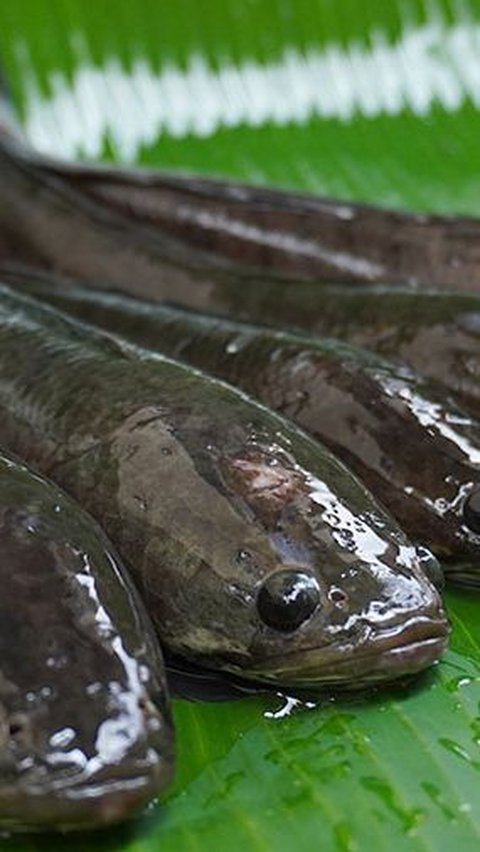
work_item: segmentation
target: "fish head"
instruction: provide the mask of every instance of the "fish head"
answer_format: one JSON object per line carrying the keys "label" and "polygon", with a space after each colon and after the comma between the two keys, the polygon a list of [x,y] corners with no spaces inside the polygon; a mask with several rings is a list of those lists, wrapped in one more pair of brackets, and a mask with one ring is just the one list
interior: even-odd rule
{"label": "fish head", "polygon": [[[251,661],[247,666],[250,676],[296,686],[318,684],[354,688],[418,672],[436,660],[447,645],[448,627],[438,588],[443,578],[437,559],[424,547],[412,545],[389,515],[375,503],[366,490],[329,453],[323,454],[322,467],[316,474],[313,458],[307,469],[280,446],[269,446],[267,450],[258,447],[231,461],[231,481],[236,481],[237,495],[241,493],[268,537],[276,558],[275,565],[253,581],[249,598],[254,629],[249,646]],[[244,565],[250,561],[250,577],[255,557],[246,547],[242,555]]]}
{"label": "fish head", "polygon": [[149,535],[142,554],[141,586],[143,596],[166,645],[177,654],[208,667],[229,670],[242,677],[288,686],[317,685],[357,686],[417,672],[437,660],[447,644],[448,627],[439,592],[426,574],[440,575],[435,558],[410,543],[393,519],[381,508],[357,479],[326,449],[266,410],[246,430],[244,418],[222,425],[222,399],[230,392],[223,388],[216,410],[215,430],[199,440],[199,408],[187,413],[175,433],[163,428],[161,414],[146,410],[130,418],[115,452],[119,482],[119,516],[136,513],[139,531],[147,527]]}
{"label": "fish head", "polygon": [[[282,419],[217,381],[202,383],[192,400],[185,391],[178,401],[178,381],[175,385],[177,419],[174,428],[157,406],[138,409],[122,422],[108,446],[108,468],[114,468],[118,485],[116,510],[110,534],[133,554],[129,562],[140,585],[143,598],[166,647],[178,655],[207,667],[229,670],[244,677],[283,685],[324,684],[355,685],[369,680],[385,680],[421,670],[437,659],[447,644],[448,626],[438,590],[424,573],[429,563],[432,575],[440,572],[433,556],[422,556],[364,487],[330,452]],[[129,531],[121,519],[130,518]],[[93,497],[101,495],[101,482]]]}

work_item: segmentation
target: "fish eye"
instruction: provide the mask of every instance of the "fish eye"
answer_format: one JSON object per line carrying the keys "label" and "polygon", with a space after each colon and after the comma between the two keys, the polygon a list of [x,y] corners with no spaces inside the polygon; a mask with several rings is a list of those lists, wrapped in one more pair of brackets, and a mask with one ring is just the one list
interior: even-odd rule
{"label": "fish eye", "polygon": [[467,498],[463,506],[463,518],[466,525],[470,530],[476,533],[480,533],[480,488],[476,488]]}
{"label": "fish eye", "polygon": [[309,618],[320,604],[320,588],[315,578],[307,573],[289,570],[281,570],[270,574],[264,581],[257,594],[257,608],[261,619],[265,625],[278,631],[289,632],[295,630]]}
{"label": "fish eye", "polygon": [[28,738],[29,726],[27,716],[21,713],[15,713],[10,717],[8,725],[8,732],[9,736],[13,741],[20,742]]}
{"label": "fish eye", "polygon": [[417,546],[416,551],[420,564],[421,569],[431,583],[440,591],[442,591],[445,585],[445,578],[439,562],[433,554],[425,546]]}

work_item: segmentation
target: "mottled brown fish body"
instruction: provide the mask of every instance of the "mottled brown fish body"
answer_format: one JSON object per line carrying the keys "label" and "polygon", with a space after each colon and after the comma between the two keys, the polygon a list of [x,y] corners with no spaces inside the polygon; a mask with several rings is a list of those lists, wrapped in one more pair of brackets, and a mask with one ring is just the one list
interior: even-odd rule
{"label": "mottled brown fish body", "polygon": [[102,523],[130,568],[165,646],[192,659],[250,677],[282,683],[357,686],[425,668],[445,647],[447,629],[439,595],[423,573],[424,557],[358,481],[332,455],[287,422],[226,385],[187,367],[90,330],[50,309],[2,288],[0,302],[0,439],[64,486]]}
{"label": "mottled brown fish body", "polygon": [[2,451],[0,463],[0,825],[11,830],[66,830],[101,827],[126,819],[149,801],[171,778],[173,761],[172,730],[162,658],[149,620],[128,575],[96,523],[54,484],[46,481]]}
{"label": "mottled brown fish body", "polygon": [[116,332],[137,343],[192,364],[238,386],[291,419],[337,453],[356,472],[414,540],[422,541],[443,557],[472,560],[470,570],[463,574],[456,564],[446,565],[446,573],[458,582],[480,584],[480,567],[476,568],[480,537],[466,525],[462,507],[480,483],[480,427],[426,380],[360,349],[332,339],[315,339],[166,306],[145,302],[31,274],[18,274],[11,279],[31,293],[87,321]]}
{"label": "mottled brown fish body", "polygon": [[[214,283],[211,279],[209,259],[198,252],[190,259],[182,243],[166,235],[164,239],[142,226],[133,224],[128,218],[107,209],[37,167],[14,146],[0,142],[0,187],[2,202],[0,206],[0,248],[5,258],[14,258],[69,274],[77,275],[88,280],[103,279],[127,288],[136,280],[142,295],[156,294],[160,298],[159,288],[164,281],[166,296],[173,285],[177,293],[202,305],[208,299]],[[179,258],[185,259],[185,265],[179,265]]]}
{"label": "mottled brown fish body", "polygon": [[420,214],[322,198],[291,191],[266,188],[190,175],[171,174],[154,171],[75,165],[47,159],[19,146],[18,153],[42,172],[46,181],[59,178],[84,197],[135,225],[141,224],[165,246],[178,246],[177,264],[196,269],[226,269],[243,274],[267,273],[297,280],[339,280],[376,281],[393,280],[406,283],[468,289],[480,287],[480,221],[469,217]]}
{"label": "mottled brown fish body", "polygon": [[0,211],[0,226],[18,246],[16,256],[38,261],[55,270],[87,279],[94,277],[108,279],[130,292],[135,281],[135,295],[169,298],[163,287],[184,291],[190,285],[190,299],[207,308],[210,286],[220,272],[252,278],[269,274],[285,280],[392,281],[414,285],[475,289],[480,287],[480,221],[471,218],[408,213],[288,192],[198,177],[76,166],[45,158],[4,137],[0,150],[0,183],[4,202]]}
{"label": "mottled brown fish body", "polygon": [[[266,320],[274,324],[300,326],[315,334],[332,334],[355,345],[365,347],[394,362],[406,365],[432,380],[455,397],[468,412],[480,419],[480,294],[433,290],[417,291],[385,285],[379,286],[324,286],[320,299],[318,293],[309,293],[310,285],[304,285],[306,302],[310,315],[299,304],[291,289],[283,302],[281,297],[274,301],[272,290],[270,300],[265,300],[263,313]],[[258,315],[260,311],[252,304],[252,314]],[[247,298],[246,313],[251,314]]]}

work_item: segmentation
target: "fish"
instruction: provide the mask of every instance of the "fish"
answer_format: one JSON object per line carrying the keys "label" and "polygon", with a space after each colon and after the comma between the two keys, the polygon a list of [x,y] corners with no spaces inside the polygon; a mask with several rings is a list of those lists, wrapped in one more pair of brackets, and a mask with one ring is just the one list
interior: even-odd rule
{"label": "fish", "polygon": [[[42,172],[28,156],[24,156],[20,147],[0,137],[0,188],[2,200],[0,207],[0,256],[4,259],[11,258],[68,274],[77,275],[87,280],[98,277],[129,287],[134,279],[147,294],[156,292],[161,281],[189,297],[192,293],[192,279],[195,283],[195,298],[204,302],[213,286],[207,258],[203,264],[197,252],[190,265],[179,266],[179,259],[185,256],[184,248],[179,241],[169,237],[161,238],[139,225],[133,224],[123,216],[107,210],[73,190],[62,181]],[[63,251],[68,244],[69,252]]]}
{"label": "fish", "polygon": [[[259,288],[256,299],[249,299],[249,292],[244,291],[245,301],[239,312],[245,316],[266,321],[274,326],[302,329],[310,335],[332,334],[353,345],[363,347],[397,364],[403,365],[421,374],[432,382],[473,417],[480,419],[480,295],[474,292],[462,292],[431,289],[417,291],[385,284],[381,286],[329,285],[322,288],[321,294],[308,284],[303,285],[303,292],[295,294],[292,288],[286,287],[281,294],[266,283],[263,289]],[[228,304],[224,313],[231,314]]]}
{"label": "fish", "polygon": [[451,402],[428,380],[369,352],[336,339],[287,332],[192,311],[170,305],[157,304],[106,291],[97,291],[73,282],[54,278],[48,273],[18,270],[9,279],[29,294],[79,318],[113,332],[144,347],[184,361],[238,387],[296,423],[327,446],[355,472],[398,521],[412,539],[420,541],[442,558],[456,560],[443,565],[447,576],[456,582],[479,585],[480,517],[475,522],[470,508],[480,494],[480,425]]}
{"label": "fish", "polygon": [[155,237],[165,262],[173,259],[176,269],[231,272],[246,276],[268,275],[286,280],[382,282],[388,281],[419,287],[430,286],[477,290],[480,286],[480,220],[472,217],[386,209],[378,206],[320,197],[288,190],[265,187],[191,174],[65,162],[36,153],[19,134],[4,137],[4,147],[10,146],[10,155],[37,174],[37,178],[52,190],[71,189],[80,205],[82,198],[98,216],[114,214],[119,228],[128,223],[133,227],[143,226],[144,237]]}
{"label": "fish", "polygon": [[118,549],[141,594],[164,649],[203,665],[276,685],[360,688],[420,671],[438,659],[446,645],[448,629],[440,594],[426,574],[437,565],[434,555],[410,543],[402,530],[362,485],[330,452],[289,423],[237,390],[190,367],[90,328],[3,286],[0,290],[0,441],[59,484],[97,519]]}
{"label": "fish", "polygon": [[311,313],[310,320],[303,308],[296,314],[295,299],[290,299],[288,307],[284,304],[276,315],[270,314],[268,318],[276,323],[301,326],[313,335],[329,332],[354,345],[361,346],[395,363],[404,365],[420,373],[433,382],[475,418],[480,419],[480,297],[478,293],[430,289],[413,292],[408,288],[385,285],[379,286],[326,286],[320,299],[316,300],[312,292],[310,301]]}
{"label": "fish", "polygon": [[29,148],[23,139],[4,133],[0,135],[0,185],[4,202],[0,211],[0,250],[7,234],[17,257],[86,280],[94,278],[109,280],[133,295],[162,299],[170,287],[196,302],[195,307],[207,308],[210,291],[228,275],[253,285],[266,276],[277,283],[390,282],[411,287],[436,287],[474,290],[480,288],[480,219],[388,210],[378,207],[333,200],[287,191],[187,175],[66,163],[42,156]]}
{"label": "fish", "polygon": [[54,484],[2,449],[0,453],[0,736],[0,827],[9,831],[70,830],[99,828],[117,823],[133,815],[170,782],[173,768],[173,732],[163,660],[152,626],[134,586],[112,545],[92,518]]}

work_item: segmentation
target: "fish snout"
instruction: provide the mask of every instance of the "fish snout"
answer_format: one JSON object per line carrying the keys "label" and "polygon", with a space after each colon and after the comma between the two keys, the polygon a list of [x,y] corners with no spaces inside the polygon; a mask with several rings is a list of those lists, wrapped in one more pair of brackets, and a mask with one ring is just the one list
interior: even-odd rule
{"label": "fish snout", "polygon": [[[35,723],[24,714],[22,725],[17,729],[19,717],[11,716],[8,725],[6,714],[0,729],[0,825],[11,830],[75,830],[109,825],[126,819],[140,809],[170,781],[173,773],[173,740],[170,720],[163,715],[147,695],[132,696],[132,704],[127,712],[111,711],[94,730],[94,739],[79,728],[65,727],[42,737],[35,734]],[[93,708],[82,708],[87,712]]]}

